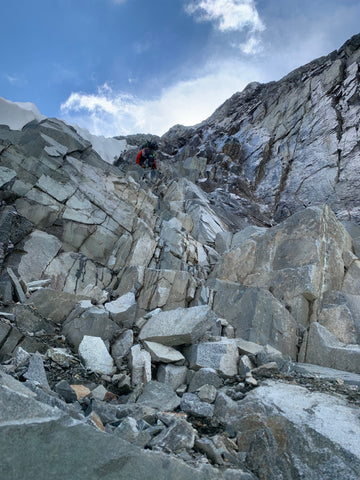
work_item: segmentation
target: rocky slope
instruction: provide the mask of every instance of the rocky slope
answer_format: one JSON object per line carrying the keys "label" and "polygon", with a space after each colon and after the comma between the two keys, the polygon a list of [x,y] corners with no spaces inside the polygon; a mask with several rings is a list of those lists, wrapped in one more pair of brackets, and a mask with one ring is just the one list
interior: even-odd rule
{"label": "rocky slope", "polygon": [[[146,172],[134,164],[139,137],[122,138],[120,156],[113,166],[103,160],[88,140],[59,120],[36,118],[18,131],[0,125],[0,425],[1,479],[48,478],[100,479],[139,478],[276,479],[357,479],[360,468],[359,434],[360,376],[360,259],[356,185],[359,152],[357,143],[359,97],[358,70],[360,37],[354,37],[341,49],[298,70],[276,84],[252,85],[226,102],[204,123],[193,128],[175,127],[160,139],[159,172]],[[114,153],[113,139],[105,161]]]}
{"label": "rocky slope", "polygon": [[279,220],[310,205],[328,204],[339,218],[359,222],[359,209],[355,192],[359,187],[359,132],[358,128],[359,110],[359,78],[360,34],[353,37],[339,49],[296,70],[279,81],[266,84],[252,83],[243,91],[232,96],[206,121],[192,128],[174,127],[163,138],[170,144],[169,151],[175,145],[179,151],[177,155],[179,159],[194,155],[207,157],[206,182],[208,190],[224,187],[224,182],[234,194],[243,196],[244,191],[251,192],[268,207],[270,215]]}

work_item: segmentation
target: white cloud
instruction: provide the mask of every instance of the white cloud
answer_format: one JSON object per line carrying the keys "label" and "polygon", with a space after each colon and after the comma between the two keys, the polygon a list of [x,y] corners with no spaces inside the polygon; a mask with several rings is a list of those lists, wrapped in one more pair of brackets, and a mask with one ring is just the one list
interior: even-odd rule
{"label": "white cloud", "polygon": [[2,75],[7,81],[7,82],[14,86],[20,87],[26,85],[27,83],[26,79],[22,78],[21,76],[10,74],[4,74]]}
{"label": "white cloud", "polygon": [[245,28],[249,28],[253,31],[263,31],[265,27],[259,16],[255,6],[254,0],[192,0],[186,7],[186,11],[190,14],[199,15],[198,19],[202,21],[211,21],[216,23],[221,31],[232,30],[242,30]]}
{"label": "white cloud", "polygon": [[215,64],[207,68],[207,73],[191,80],[181,81],[163,90],[158,98],[147,100],[114,91],[106,84],[94,94],[75,92],[61,105],[61,116],[69,123],[75,123],[97,135],[112,136],[142,132],[147,133],[162,134],[175,124],[194,125],[202,121],[214,112],[216,108],[234,93],[243,89],[247,83],[259,78],[259,73],[248,65],[231,62],[223,63]]}
{"label": "white cloud", "polygon": [[192,0],[186,5],[185,9],[190,15],[194,15],[197,20],[202,21],[209,21],[214,23],[220,31],[225,32],[229,31],[234,32],[247,32],[248,36],[246,43],[238,42],[237,46],[246,54],[253,54],[257,53],[261,50],[260,41],[260,34],[265,30],[265,26],[260,17],[255,5],[254,0]]}

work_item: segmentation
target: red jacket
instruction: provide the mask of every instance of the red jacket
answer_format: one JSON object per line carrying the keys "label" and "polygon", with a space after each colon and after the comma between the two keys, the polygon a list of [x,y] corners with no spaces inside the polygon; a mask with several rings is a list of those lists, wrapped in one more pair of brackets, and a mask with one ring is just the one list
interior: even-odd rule
{"label": "red jacket", "polygon": [[[137,153],[136,164],[138,164],[139,166],[141,158],[143,154],[143,150],[140,150],[138,154]],[[154,169],[157,169],[157,165],[155,157],[154,158]]]}

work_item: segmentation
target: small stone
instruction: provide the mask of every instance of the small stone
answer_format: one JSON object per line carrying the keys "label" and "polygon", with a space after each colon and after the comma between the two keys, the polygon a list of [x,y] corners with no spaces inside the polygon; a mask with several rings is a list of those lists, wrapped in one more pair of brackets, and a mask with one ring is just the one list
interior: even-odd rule
{"label": "small stone", "polygon": [[180,396],[182,396],[187,390],[187,386],[188,385],[184,384],[180,386],[176,389],[176,393]]}
{"label": "small stone", "polygon": [[105,397],[108,392],[106,388],[102,385],[99,385],[91,392],[93,397],[101,401],[104,400]]}
{"label": "small stone", "polygon": [[252,370],[251,374],[257,377],[270,377],[275,374],[279,373],[279,368],[276,362],[270,362],[256,368]]}
{"label": "small stone", "polygon": [[55,392],[59,395],[68,403],[72,403],[78,400],[77,395],[77,394],[67,381],[63,380],[62,380],[55,385]]}
{"label": "small stone", "polygon": [[86,397],[86,396],[90,395],[91,392],[89,388],[88,388],[83,385],[73,385],[75,384],[69,386],[75,391],[77,398],[77,400],[79,400]]}
{"label": "small stone", "polygon": [[55,362],[59,365],[65,367],[69,367],[74,360],[75,360],[73,356],[69,353],[68,349],[62,348],[51,348],[46,351],[46,356]]}
{"label": "small stone", "polygon": [[160,365],[157,372],[157,380],[160,382],[169,384],[175,390],[182,385],[186,383],[187,374],[188,370],[186,366],[179,366],[168,364],[166,365]]}
{"label": "small stone", "polygon": [[185,449],[189,450],[194,447],[195,439],[195,431],[193,427],[184,419],[179,418],[174,420],[171,425],[152,440],[149,446],[156,447],[160,447],[166,450],[169,450],[173,452],[177,452]]}
{"label": "small stone", "polygon": [[245,378],[246,374],[250,372],[252,372],[250,371],[256,367],[247,355],[242,355],[239,361],[238,370],[239,368],[239,373],[240,377]]}
{"label": "small stone", "polygon": [[94,411],[92,411],[89,417],[96,426],[99,429],[105,432],[106,431],[104,426],[99,415]]}
{"label": "small stone", "polygon": [[198,395],[199,399],[210,404],[214,402],[216,398],[217,394],[217,389],[212,385],[205,384],[198,391]]}
{"label": "small stone", "polygon": [[151,358],[150,353],[140,348],[142,347],[138,344],[132,347],[130,353],[130,361],[131,371],[132,385],[134,386],[149,382],[152,378],[151,367]]}
{"label": "small stone", "polygon": [[256,387],[258,384],[257,380],[251,376],[247,376],[245,380],[246,384],[247,384],[251,386]]}
{"label": "small stone", "polygon": [[50,386],[49,386],[45,370],[43,361],[41,355],[37,352],[33,354],[30,360],[28,370],[23,376],[32,383],[36,385],[40,385],[40,386],[50,390]]}
{"label": "small stone", "polygon": [[200,387],[207,384],[212,385],[217,388],[220,388],[223,384],[223,380],[219,376],[215,370],[211,368],[203,368],[194,373],[189,384],[189,392],[194,392],[198,391]]}

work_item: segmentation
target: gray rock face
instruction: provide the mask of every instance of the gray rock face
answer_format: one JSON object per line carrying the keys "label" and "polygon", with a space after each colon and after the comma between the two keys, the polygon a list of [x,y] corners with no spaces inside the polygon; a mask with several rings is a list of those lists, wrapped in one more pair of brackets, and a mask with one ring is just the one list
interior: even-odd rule
{"label": "gray rock face", "polygon": [[[357,92],[360,49],[360,36],[356,35],[336,52],[316,60],[292,72],[281,80],[267,84],[251,84],[241,92],[236,93],[228,100],[208,119],[195,127],[184,129],[178,133],[176,129],[169,131],[163,138],[168,142],[177,142],[177,134],[181,135],[182,145],[177,155],[179,161],[186,151],[186,156],[203,155],[204,151],[208,152],[207,181],[203,187],[213,192],[217,189],[222,189],[225,183],[231,187],[232,192],[249,201],[249,189],[253,191],[258,198],[265,202],[272,214],[279,220],[310,205],[326,203],[341,217],[358,221],[359,215],[354,193],[358,187],[358,167],[356,161],[358,154],[355,119],[359,114],[359,105]],[[198,147],[192,142],[199,136],[203,139]],[[259,212],[253,212],[256,219],[261,219]]]}
{"label": "gray rock face", "polygon": [[[357,422],[352,405],[359,403],[360,281],[358,183],[358,146],[360,36],[356,36],[337,51],[267,85],[253,84],[231,98],[206,121],[195,127],[176,126],[159,139],[159,170],[150,176],[134,165],[137,143],[146,140],[143,135],[121,140],[128,146],[114,166],[105,162],[73,128],[56,119],[30,122],[20,132],[0,125],[0,430],[1,478],[70,478],[197,478],[252,479],[305,478],[315,480],[338,477],[358,480],[359,462]],[[25,385],[3,376],[1,370],[25,381]],[[187,467],[173,453],[186,462],[202,466],[201,471]],[[96,338],[96,344],[83,348],[88,338]],[[167,458],[149,450],[166,450]],[[324,391],[337,392],[331,399]],[[216,472],[208,463],[222,467]],[[294,385],[297,381],[312,391]],[[42,459],[48,458],[45,472]]]}

